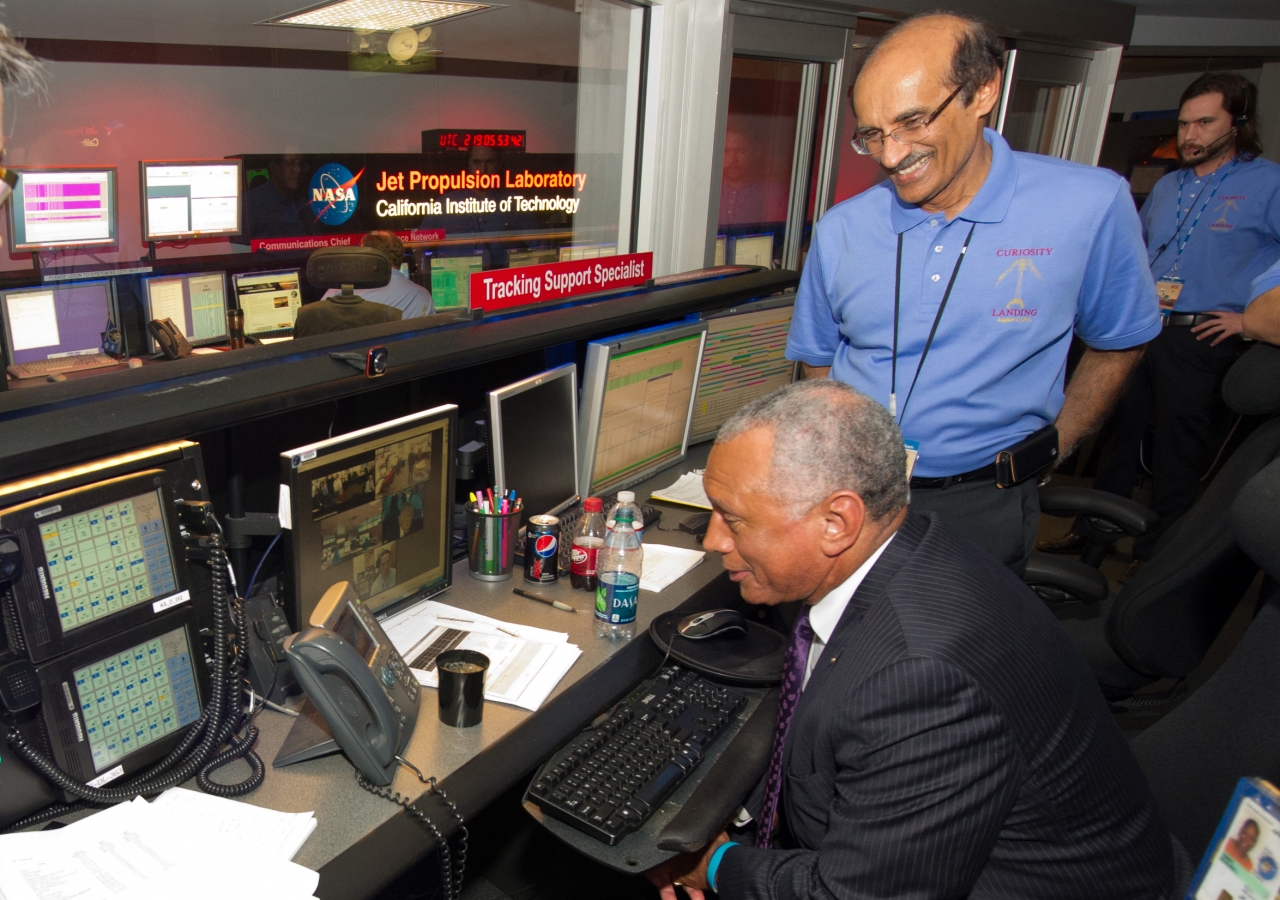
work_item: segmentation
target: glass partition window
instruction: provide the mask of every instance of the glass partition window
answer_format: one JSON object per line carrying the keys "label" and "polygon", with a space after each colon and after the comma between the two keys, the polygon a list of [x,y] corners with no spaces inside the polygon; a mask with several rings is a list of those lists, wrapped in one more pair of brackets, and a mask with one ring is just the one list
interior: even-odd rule
{"label": "glass partition window", "polygon": [[[503,4],[399,2],[400,19],[350,20],[341,2],[314,9],[289,25],[289,5],[275,0],[199,0],[158,6],[145,0],[51,1],[0,6],[0,20],[45,63],[46,88],[39,93],[5,96],[6,163],[18,167],[98,167],[116,172],[114,243],[68,241],[18,254],[9,235],[0,270],[13,273],[71,266],[117,268],[189,258],[202,260],[182,271],[305,268],[305,258],[317,247],[356,242],[371,230],[393,230],[408,247],[403,261],[410,279],[442,289],[444,305],[465,304],[467,290],[452,278],[458,273],[563,259],[588,245],[596,256],[629,252],[647,11],[622,0],[505,0]],[[224,160],[237,170],[236,184],[185,184],[169,191],[141,181],[162,160],[164,173]],[[304,301],[318,299],[322,289],[304,285]]]}

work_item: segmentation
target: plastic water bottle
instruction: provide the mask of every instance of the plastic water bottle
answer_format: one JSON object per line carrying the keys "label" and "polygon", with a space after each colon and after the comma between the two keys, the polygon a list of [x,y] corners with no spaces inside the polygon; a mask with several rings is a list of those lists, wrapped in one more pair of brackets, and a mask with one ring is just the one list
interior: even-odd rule
{"label": "plastic water bottle", "polygon": [[606,524],[608,531],[613,531],[617,510],[624,506],[629,506],[632,512],[633,529],[638,539],[642,542],[644,534],[644,522],[641,508],[635,501],[635,494],[631,491],[619,491],[617,495],[617,502],[609,512]]}
{"label": "plastic water bottle", "polygon": [[583,504],[584,514],[581,518],[572,538],[571,553],[571,584],[574,589],[588,590],[594,594],[598,586],[597,568],[599,550],[603,545],[606,532],[601,499],[596,497],[588,497]]}
{"label": "plastic water bottle", "polygon": [[607,535],[597,558],[598,585],[596,595],[595,623],[597,636],[614,641],[626,641],[634,636],[640,577],[642,573],[644,550],[632,527],[632,515],[629,507],[621,504],[616,511],[614,528]]}

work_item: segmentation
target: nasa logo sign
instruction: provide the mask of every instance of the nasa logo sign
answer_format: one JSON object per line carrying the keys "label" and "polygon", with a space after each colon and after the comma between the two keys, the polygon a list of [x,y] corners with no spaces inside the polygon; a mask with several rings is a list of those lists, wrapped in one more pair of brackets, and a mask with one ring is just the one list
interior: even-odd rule
{"label": "nasa logo sign", "polygon": [[353,176],[349,169],[338,163],[330,163],[320,167],[314,172],[310,184],[310,207],[318,222],[332,226],[340,225],[348,221],[355,212],[359,195],[357,183],[364,170]]}

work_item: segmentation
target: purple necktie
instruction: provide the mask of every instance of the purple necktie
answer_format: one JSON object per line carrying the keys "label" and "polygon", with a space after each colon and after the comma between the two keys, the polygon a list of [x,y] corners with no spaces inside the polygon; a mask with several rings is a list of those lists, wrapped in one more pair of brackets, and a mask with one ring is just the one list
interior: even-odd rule
{"label": "purple necktie", "polygon": [[783,777],[783,754],[792,718],[802,690],[814,634],[809,621],[809,607],[805,606],[797,619],[785,654],[780,698],[762,809],[756,836],[756,847],[769,850],[776,829]]}

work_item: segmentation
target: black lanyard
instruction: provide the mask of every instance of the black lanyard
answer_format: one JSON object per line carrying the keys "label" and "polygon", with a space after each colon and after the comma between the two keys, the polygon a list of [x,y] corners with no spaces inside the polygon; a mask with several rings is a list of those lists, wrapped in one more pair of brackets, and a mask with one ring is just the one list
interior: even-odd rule
{"label": "black lanyard", "polygon": [[954,267],[934,320],[906,398],[902,408],[902,416],[898,416],[896,398],[896,371],[900,310],[900,294],[902,275],[902,258],[904,238],[903,233],[899,233],[897,247],[897,265],[895,287],[894,321],[891,378],[891,387],[889,412],[901,423],[905,417],[905,411],[934,338],[972,237],[976,223],[971,227]]}

